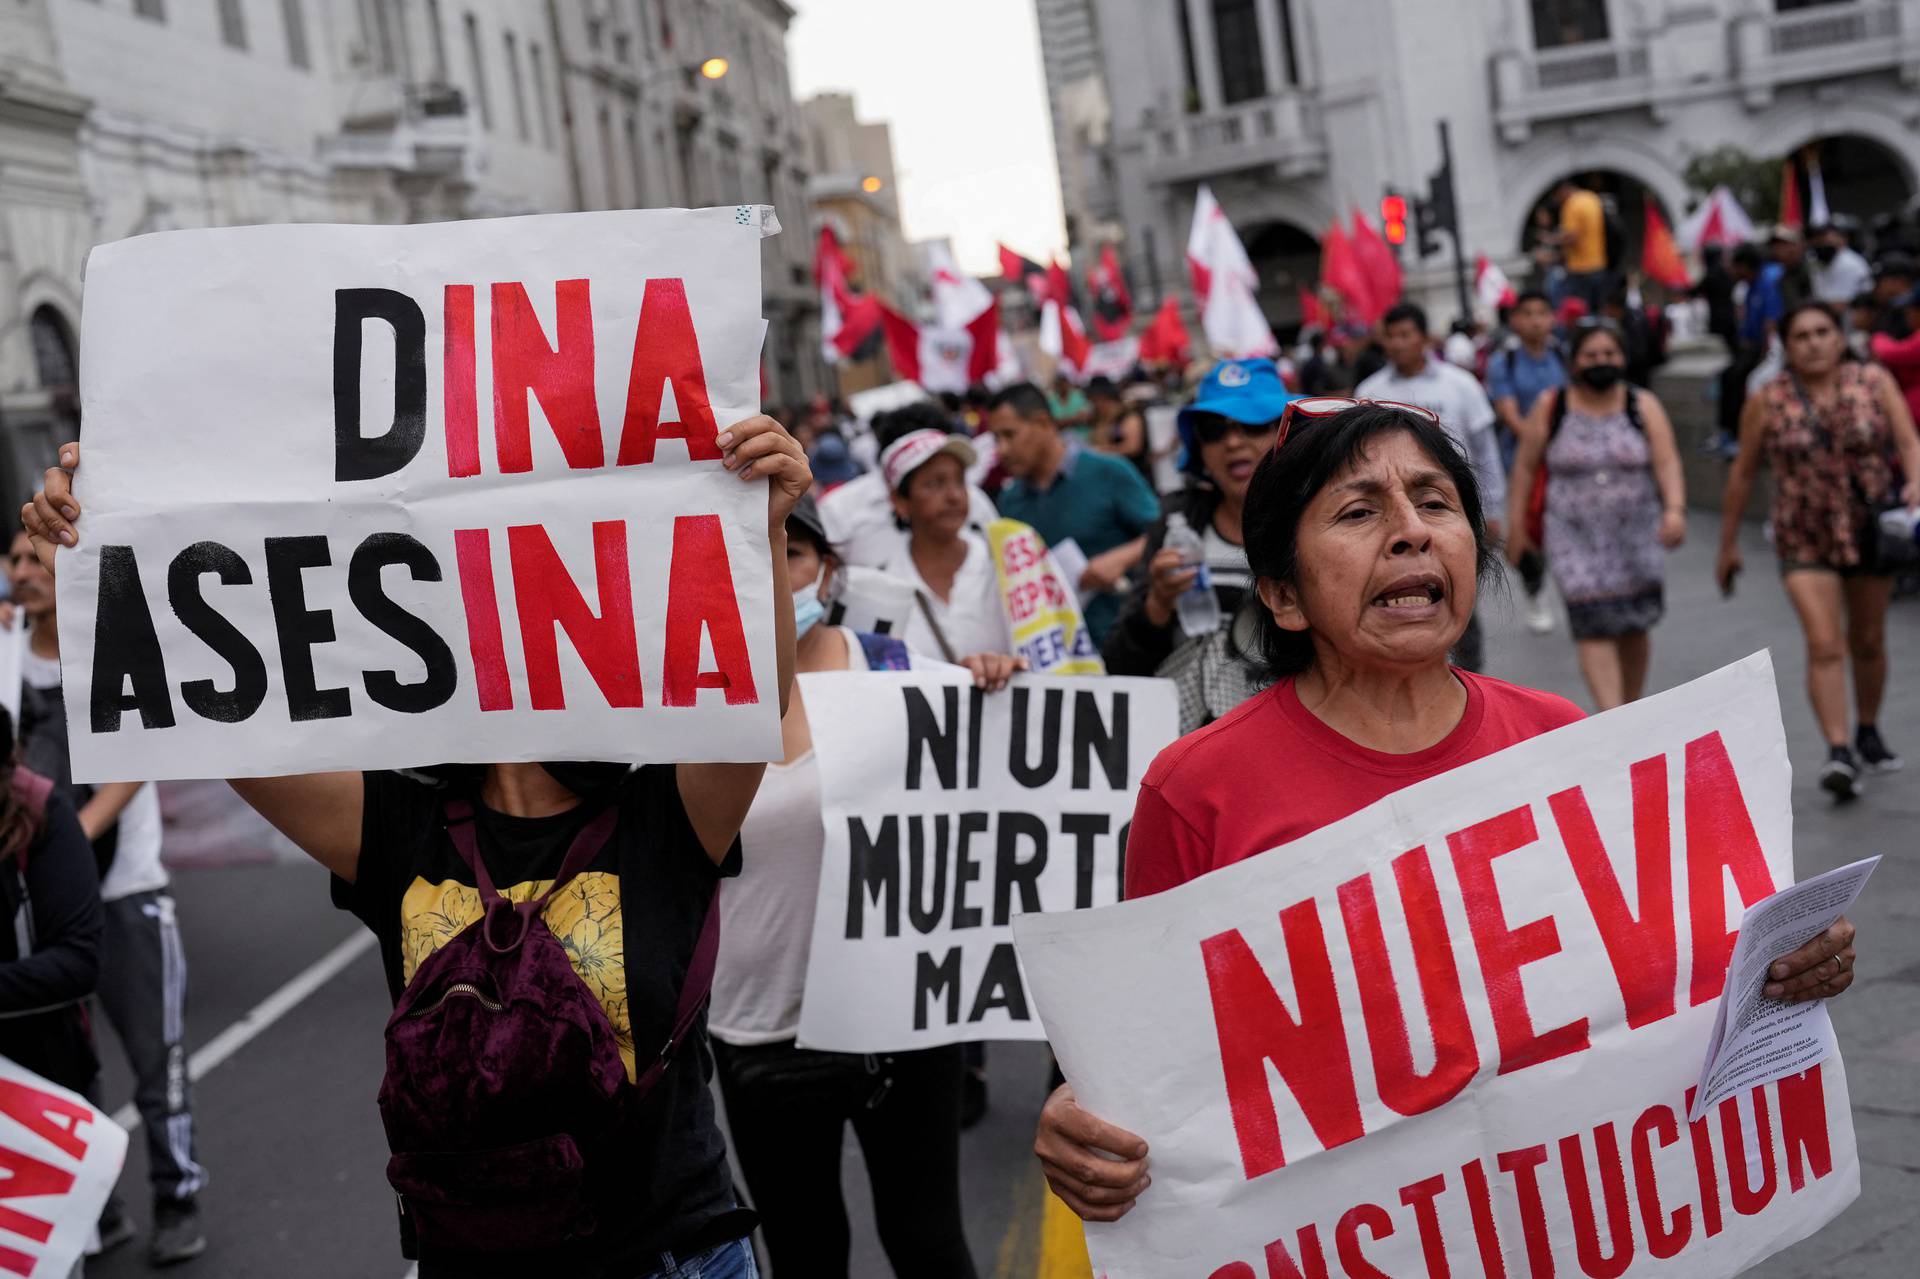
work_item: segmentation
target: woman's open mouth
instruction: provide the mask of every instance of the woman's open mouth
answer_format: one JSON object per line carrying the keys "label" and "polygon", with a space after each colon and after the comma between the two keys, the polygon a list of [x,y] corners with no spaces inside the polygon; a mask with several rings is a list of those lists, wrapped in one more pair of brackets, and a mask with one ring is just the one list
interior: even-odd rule
{"label": "woman's open mouth", "polygon": [[1439,578],[1430,574],[1398,580],[1375,596],[1372,602],[1374,606],[1404,613],[1434,609],[1445,596],[1444,586]]}

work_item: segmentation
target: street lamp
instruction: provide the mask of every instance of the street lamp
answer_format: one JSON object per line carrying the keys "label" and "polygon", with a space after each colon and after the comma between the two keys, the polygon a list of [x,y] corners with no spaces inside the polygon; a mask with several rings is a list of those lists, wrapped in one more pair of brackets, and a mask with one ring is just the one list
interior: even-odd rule
{"label": "street lamp", "polygon": [[866,193],[870,195],[879,193],[885,185],[879,176],[869,175],[862,180],[861,189]]}
{"label": "street lamp", "polygon": [[713,56],[699,64],[698,71],[703,78],[716,81],[724,77],[728,72],[730,64],[725,57]]}

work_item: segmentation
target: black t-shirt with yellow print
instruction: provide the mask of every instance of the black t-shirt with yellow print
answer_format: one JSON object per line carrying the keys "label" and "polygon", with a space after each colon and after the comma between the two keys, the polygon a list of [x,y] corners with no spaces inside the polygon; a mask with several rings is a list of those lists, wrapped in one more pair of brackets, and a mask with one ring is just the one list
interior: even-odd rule
{"label": "black t-shirt with yellow print", "polygon": [[[708,857],[686,815],[672,765],[644,767],[629,775],[616,791],[621,814],[612,838],[582,873],[544,906],[542,916],[612,1023],[631,1081],[636,1075],[636,1053],[650,1060],[671,1030],[683,981],[710,898],[722,878],[739,874],[741,853],[737,841],[720,867]],[[754,1217],[737,1206],[708,1084],[712,1071],[704,1015],[632,1122],[630,1175],[636,1190],[631,1216],[605,1223],[591,1248],[565,1258],[566,1273],[588,1279],[621,1279],[657,1268],[661,1252],[685,1253],[747,1235]],[[445,832],[441,809],[446,793],[393,772],[364,773],[363,836],[356,881],[333,880],[334,904],[353,913],[377,935],[390,991],[397,998],[422,962],[481,916],[480,900],[471,873]],[[512,817],[475,804],[479,847],[495,882],[512,900],[526,900],[546,891],[572,840],[594,811],[586,805],[543,819]],[[444,1270],[422,1257],[421,1278],[477,1274],[470,1256]]]}

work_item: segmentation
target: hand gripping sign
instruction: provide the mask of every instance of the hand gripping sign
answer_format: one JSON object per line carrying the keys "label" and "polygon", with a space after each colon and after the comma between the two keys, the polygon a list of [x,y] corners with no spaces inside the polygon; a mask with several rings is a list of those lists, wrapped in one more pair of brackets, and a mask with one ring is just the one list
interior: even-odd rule
{"label": "hand gripping sign", "polygon": [[1859,1170],[1844,1071],[1837,1054],[1737,1093],[1692,1123],[1686,1116],[1743,908],[1792,880],[1789,766],[1770,662],[1763,653],[1670,692],[1550,733],[1403,790],[1343,821],[1164,893],[1101,910],[1016,918],[1017,948],[1055,1052],[1083,1107],[1147,1139],[1154,1183],[1119,1223],[1087,1229],[1096,1272],[1114,1279],[1376,1279],[1380,1276],[1728,1276],[1814,1231],[1857,1197]]}
{"label": "hand gripping sign", "polygon": [[266,226],[146,235],[96,249],[89,259],[82,390],[87,443],[75,490],[85,509],[78,549],[60,552],[58,604],[76,778],[248,776],[328,769],[550,759],[753,760],[777,757],[779,736],[764,487],[725,472],[716,434],[758,410],[759,239],[778,227],[768,208],[575,214],[412,226]]}
{"label": "hand gripping sign", "polygon": [[0,1162],[6,1174],[0,1180],[0,1275],[44,1279],[66,1279],[91,1239],[102,1209],[121,1171],[128,1142],[127,1134],[86,1100],[0,1056]]}

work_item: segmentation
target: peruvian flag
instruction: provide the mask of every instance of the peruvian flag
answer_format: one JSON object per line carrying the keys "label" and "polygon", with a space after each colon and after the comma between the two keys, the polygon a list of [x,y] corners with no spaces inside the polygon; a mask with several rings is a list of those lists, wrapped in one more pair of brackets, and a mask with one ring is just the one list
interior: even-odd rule
{"label": "peruvian flag", "polygon": [[1087,368],[1092,346],[1076,309],[1050,296],[1043,307],[1038,342],[1040,349],[1054,358],[1070,378],[1077,379],[1088,375]]}
{"label": "peruvian flag", "polygon": [[1102,342],[1117,341],[1128,333],[1134,318],[1133,304],[1118,255],[1113,244],[1109,242],[1103,246],[1098,263],[1088,274],[1087,281],[1092,297],[1092,317],[1095,332]]}
{"label": "peruvian flag", "polygon": [[882,325],[881,306],[877,299],[856,294],[848,282],[847,273],[849,264],[830,227],[822,227],[817,251],[815,274],[821,297],[822,358],[830,365],[867,358],[872,352]]}
{"label": "peruvian flag", "polygon": [[1320,267],[1320,283],[1340,296],[1344,318],[1369,326],[1386,308],[1375,310],[1370,279],[1361,266],[1356,250],[1337,221],[1330,224],[1322,239],[1322,255]]}
{"label": "peruvian flag", "polygon": [[1170,364],[1183,367],[1191,359],[1191,340],[1182,320],[1177,300],[1170,297],[1165,299],[1141,337],[1139,356],[1142,362],[1152,364]]}
{"label": "peruvian flag", "polygon": [[985,382],[998,363],[999,316],[997,302],[990,302],[987,308],[966,325],[956,330],[935,326],[920,327],[891,309],[881,306],[888,349],[897,377],[916,382],[930,393],[965,392],[972,384]]}
{"label": "peruvian flag", "polygon": [[1034,260],[1015,253],[1001,243],[998,247],[1003,278],[1018,281],[1028,292],[1036,307],[1043,305],[1048,293],[1048,269]]}
{"label": "peruvian flag", "polygon": [[1646,277],[1670,289],[1686,288],[1691,282],[1690,274],[1675,242],[1673,234],[1650,197],[1645,204],[1645,224],[1640,268]]}
{"label": "peruvian flag", "polygon": [[1360,211],[1356,207],[1352,213],[1352,246],[1359,269],[1366,275],[1371,312],[1362,318],[1370,325],[1378,321],[1401,296],[1403,288],[1403,274],[1398,260],[1393,251]]}
{"label": "peruvian flag", "polygon": [[1328,317],[1316,293],[1304,286],[1299,287],[1299,298],[1301,313],[1301,324],[1303,328],[1319,328],[1324,329],[1328,327]]}
{"label": "peruvian flag", "polygon": [[927,248],[927,266],[936,326],[942,329],[955,330],[963,329],[994,302],[990,291],[978,280],[960,270],[946,244],[936,242]]}
{"label": "peruvian flag", "polygon": [[1730,248],[1754,239],[1755,230],[1751,219],[1728,188],[1722,185],[1714,188],[1705,202],[1682,221],[1677,232],[1678,241],[1684,248],[1695,249],[1718,246]]}
{"label": "peruvian flag", "polygon": [[1253,293],[1243,278],[1233,273],[1217,273],[1201,315],[1203,331],[1214,355],[1225,360],[1279,356],[1279,346]]}
{"label": "peruvian flag", "polygon": [[1194,215],[1187,248],[1188,265],[1195,293],[1204,312],[1215,282],[1222,273],[1231,274],[1242,280],[1249,295],[1258,288],[1258,277],[1235,230],[1207,184],[1203,183],[1198,188]]}
{"label": "peruvian flag", "polygon": [[1503,269],[1483,254],[1476,259],[1475,272],[1475,298],[1481,308],[1497,314],[1499,307],[1511,305],[1517,299],[1517,293]]}

